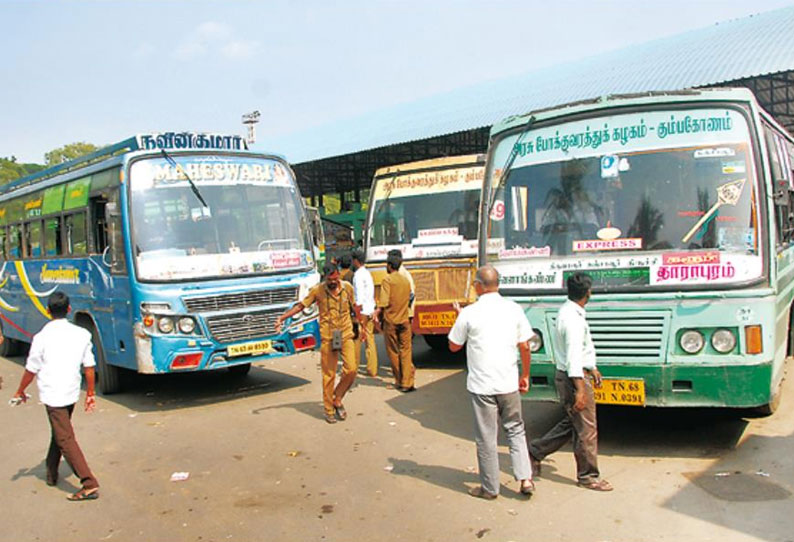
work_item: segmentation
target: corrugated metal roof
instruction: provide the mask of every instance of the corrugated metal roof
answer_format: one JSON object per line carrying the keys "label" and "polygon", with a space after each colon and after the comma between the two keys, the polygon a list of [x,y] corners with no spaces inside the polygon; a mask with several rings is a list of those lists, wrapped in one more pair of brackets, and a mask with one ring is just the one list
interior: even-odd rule
{"label": "corrugated metal roof", "polygon": [[397,105],[364,115],[266,141],[267,147],[286,155],[291,162],[296,164],[488,126],[508,116],[542,108],[614,93],[630,93],[654,90],[674,90],[711,85],[768,74],[794,70],[794,7],[777,10],[700,29],[514,77],[483,83],[416,101]]}

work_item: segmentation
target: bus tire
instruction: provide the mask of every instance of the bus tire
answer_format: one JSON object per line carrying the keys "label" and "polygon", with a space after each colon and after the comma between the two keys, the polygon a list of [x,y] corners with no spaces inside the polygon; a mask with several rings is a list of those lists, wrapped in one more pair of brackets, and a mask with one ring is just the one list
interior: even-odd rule
{"label": "bus tire", "polygon": [[6,357],[18,355],[22,350],[20,342],[5,336],[2,330],[2,328],[0,325],[0,333],[3,337],[3,341],[0,345],[0,357]]}
{"label": "bus tire", "polygon": [[449,352],[448,341],[448,335],[433,335],[427,334],[422,336],[427,344],[432,350],[439,352]]}
{"label": "bus tire", "polygon": [[121,391],[122,387],[122,370],[118,367],[108,364],[102,343],[95,325],[90,324],[89,329],[95,349],[97,381],[99,390],[102,395],[109,395]]}
{"label": "bus tire", "polygon": [[244,377],[250,372],[251,368],[251,363],[246,363],[244,364],[236,365],[228,367],[228,370],[231,375],[237,377]]}

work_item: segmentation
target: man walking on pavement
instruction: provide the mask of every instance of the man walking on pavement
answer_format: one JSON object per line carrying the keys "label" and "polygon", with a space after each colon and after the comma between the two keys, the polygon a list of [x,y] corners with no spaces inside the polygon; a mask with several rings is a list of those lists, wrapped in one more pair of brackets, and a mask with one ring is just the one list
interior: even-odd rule
{"label": "man walking on pavement", "polygon": [[387,275],[381,283],[380,293],[375,314],[375,322],[381,326],[385,339],[386,347],[390,360],[395,381],[395,387],[402,392],[411,392],[415,390],[415,370],[412,360],[412,335],[409,309],[411,294],[410,284],[406,278],[398,272],[402,263],[402,258],[397,254],[390,253],[387,258]]}
{"label": "man walking on pavement", "polygon": [[554,349],[556,361],[555,385],[566,416],[541,437],[532,441],[529,446],[530,456],[536,474],[540,475],[540,461],[560,448],[572,438],[577,469],[577,480],[580,487],[600,491],[609,491],[613,489],[609,482],[601,478],[597,463],[597,429],[596,406],[592,386],[600,388],[602,377],[596,366],[595,350],[584,308],[591,296],[592,278],[585,273],[576,272],[567,279],[568,299],[560,309],[557,316]]}
{"label": "man walking on pavement", "polygon": [[[378,370],[378,362],[374,331],[374,314],[375,310],[374,283],[370,271],[365,267],[366,257],[364,251],[360,248],[356,248],[352,253],[352,266],[354,270],[353,283],[356,302],[362,319],[361,331],[363,335],[362,339],[365,343],[365,347],[367,363],[367,373],[373,377],[377,376]],[[361,349],[357,344],[356,351],[356,362],[360,367]]]}
{"label": "man walking on pavement", "polygon": [[46,482],[50,487],[57,484],[60,459],[64,457],[81,483],[81,489],[67,498],[71,501],[96,500],[99,496],[99,484],[89,468],[74,433],[71,418],[75,404],[79,401],[82,367],[86,380],[85,412],[92,412],[95,407],[95,363],[90,332],[69,322],[66,317],[70,309],[69,299],[66,294],[56,291],[48,298],[48,311],[52,319],[33,338],[23,375],[14,399],[23,403],[27,401],[26,388],[36,378],[39,391],[39,399],[44,404],[51,427],[51,440],[46,460]]}
{"label": "man walking on pavement", "polygon": [[[466,345],[468,371],[467,382],[474,413],[476,446],[481,485],[470,489],[468,494],[485,499],[496,499],[500,488],[500,473],[497,448],[498,426],[500,421],[508,441],[514,477],[520,484],[520,493],[530,495],[535,490],[529,459],[520,393],[528,392],[530,371],[530,351],[529,342],[534,333],[521,307],[515,302],[505,299],[498,292],[499,274],[491,265],[478,268],[473,284],[479,300],[461,310],[455,303],[458,316],[449,336],[449,349],[456,353]],[[519,373],[515,348],[520,354],[521,368]]]}
{"label": "man walking on pavement", "polygon": [[[355,350],[357,345],[354,336],[351,312],[360,323],[360,316],[355,302],[352,284],[340,280],[339,268],[332,264],[326,264],[323,269],[324,281],[313,287],[305,298],[277,318],[276,325],[276,332],[281,333],[284,321],[317,302],[319,312],[321,343],[321,358],[323,399],[326,422],[330,424],[346,420],[347,414],[342,401],[345,395],[355,380],[357,369]],[[343,370],[338,384],[334,387],[340,352],[343,360]]]}

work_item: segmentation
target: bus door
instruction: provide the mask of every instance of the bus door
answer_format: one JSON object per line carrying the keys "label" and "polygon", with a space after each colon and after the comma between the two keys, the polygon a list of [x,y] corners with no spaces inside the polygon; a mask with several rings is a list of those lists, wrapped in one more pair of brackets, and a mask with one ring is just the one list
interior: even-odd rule
{"label": "bus door", "polygon": [[133,356],[131,294],[124,250],[123,233],[118,188],[107,194],[102,194],[91,198],[92,230],[97,256],[92,257],[95,262],[92,287],[93,293],[93,312],[99,326],[106,355],[112,353],[122,357]]}

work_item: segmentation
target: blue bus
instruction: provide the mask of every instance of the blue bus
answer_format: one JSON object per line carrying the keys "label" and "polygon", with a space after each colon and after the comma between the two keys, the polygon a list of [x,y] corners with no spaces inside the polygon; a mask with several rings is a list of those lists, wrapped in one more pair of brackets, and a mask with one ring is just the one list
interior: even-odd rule
{"label": "blue bus", "polygon": [[276,318],[318,282],[307,215],[291,169],[281,157],[250,152],[242,137],[205,134],[166,133],[136,136],[76,160],[41,171],[0,188],[0,329],[5,339],[0,355],[12,355],[49,320],[45,299],[57,289],[67,293],[72,301],[71,319],[93,333],[100,391],[105,394],[121,390],[125,369],[143,373],[164,373],[227,368],[237,374],[247,374],[253,361],[295,354],[319,346],[317,311],[306,310],[279,334],[275,332]]}

